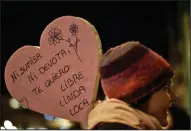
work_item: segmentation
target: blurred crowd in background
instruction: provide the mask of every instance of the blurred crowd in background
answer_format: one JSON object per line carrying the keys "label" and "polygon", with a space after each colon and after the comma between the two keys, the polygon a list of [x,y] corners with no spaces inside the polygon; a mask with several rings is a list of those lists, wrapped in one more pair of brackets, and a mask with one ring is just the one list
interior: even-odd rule
{"label": "blurred crowd in background", "polygon": [[[177,1],[172,2],[168,1],[169,2],[56,2],[2,2],[1,7],[2,12],[1,15],[1,23],[2,54],[1,77],[1,102],[0,123],[1,129],[82,129],[83,127],[78,123],[44,114],[40,114],[27,109],[19,104],[15,99],[11,97],[6,88],[4,80],[4,71],[6,63],[14,51],[27,44],[38,46],[40,36],[46,25],[58,17],[66,15],[71,15],[81,17],[87,20],[95,26],[100,36],[102,44],[103,52],[104,53],[110,48],[125,42],[133,40],[138,41],[152,49],[161,55],[171,63],[175,71],[175,75],[173,81],[173,87],[179,99],[171,109],[173,114],[176,125],[173,129],[189,129],[190,119],[190,13],[189,9],[190,3],[189,1]],[[105,99],[105,96],[99,84],[97,99],[101,100]]]}

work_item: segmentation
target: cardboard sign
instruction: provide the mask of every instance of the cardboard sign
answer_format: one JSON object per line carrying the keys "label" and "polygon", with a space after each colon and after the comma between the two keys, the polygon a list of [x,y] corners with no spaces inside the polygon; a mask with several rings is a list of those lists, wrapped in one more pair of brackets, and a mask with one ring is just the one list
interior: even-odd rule
{"label": "cardboard sign", "polygon": [[25,46],[17,50],[8,61],[5,70],[5,79],[8,90],[13,97],[18,100],[21,104],[30,109],[37,112],[75,121],[80,122],[86,122],[88,115],[97,92],[99,78],[98,67],[102,54],[101,43],[98,34],[93,26],[85,20],[81,18],[70,16],[63,16],[55,20],[48,25],[43,32],[40,39],[40,47],[30,46]]}

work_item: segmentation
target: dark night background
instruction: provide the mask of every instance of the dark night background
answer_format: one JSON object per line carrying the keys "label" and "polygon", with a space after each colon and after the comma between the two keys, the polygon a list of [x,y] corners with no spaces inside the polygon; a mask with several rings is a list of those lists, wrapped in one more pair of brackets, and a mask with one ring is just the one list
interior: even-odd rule
{"label": "dark night background", "polygon": [[[144,2],[140,3],[134,2],[77,2],[74,5],[74,2],[64,2],[62,3],[46,2],[27,2],[6,2],[2,4],[2,61],[2,74],[3,76],[6,63],[11,55],[19,48],[25,45],[31,45],[38,46],[39,44],[40,36],[46,26],[52,21],[58,17],[66,15],[70,15],[77,16],[81,17],[87,20],[94,25],[98,32],[102,43],[103,52],[114,46],[118,45],[124,42],[133,40],[138,41],[154,50],[164,57],[168,59],[168,43],[169,39],[168,32],[168,25],[176,31],[176,24],[177,15],[176,6],[177,2]],[[6,88],[3,88],[2,93],[7,93]],[[2,79],[3,87],[5,87],[4,81]]]}
{"label": "dark night background", "polygon": [[[178,30],[179,18],[178,6],[179,2],[162,1],[164,2],[56,2],[2,2],[1,9],[1,39],[2,54],[1,77],[1,93],[5,96],[9,95],[5,85],[4,76],[4,71],[6,63],[12,54],[19,48],[27,44],[28,45],[38,46],[39,44],[40,36],[46,26],[52,21],[58,17],[68,15],[76,16],[81,17],[87,20],[94,25],[98,32],[99,33],[102,44],[103,51],[104,53],[110,48],[125,42],[135,40],[133,41],[138,41],[152,49],[161,55],[168,60],[170,60],[169,53],[169,48],[171,48],[169,44],[171,40],[171,36],[173,36],[173,41],[177,41],[180,35],[180,31]],[[100,87],[98,95],[99,99],[104,99],[104,95]],[[185,1],[186,2],[182,2],[185,8],[189,7],[190,3]],[[169,34],[169,29],[173,33]]]}

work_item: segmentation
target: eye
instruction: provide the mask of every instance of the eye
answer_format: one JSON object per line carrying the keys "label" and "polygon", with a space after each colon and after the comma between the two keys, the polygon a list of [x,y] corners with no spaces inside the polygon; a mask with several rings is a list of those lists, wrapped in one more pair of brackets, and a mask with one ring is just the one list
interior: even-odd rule
{"label": "eye", "polygon": [[169,81],[167,84],[166,82],[165,88],[164,86],[163,90],[165,93],[165,94],[169,95],[171,91],[171,83]]}
{"label": "eye", "polygon": [[164,88],[163,91],[163,92],[168,93],[168,88]]}
{"label": "eye", "polygon": [[167,87],[166,89],[165,87],[163,91],[166,93],[164,94],[168,94],[168,96],[171,92],[172,88],[171,87]]}
{"label": "eye", "polygon": [[162,90],[166,93],[169,93],[171,89],[172,88],[168,86],[164,86],[166,87]]}

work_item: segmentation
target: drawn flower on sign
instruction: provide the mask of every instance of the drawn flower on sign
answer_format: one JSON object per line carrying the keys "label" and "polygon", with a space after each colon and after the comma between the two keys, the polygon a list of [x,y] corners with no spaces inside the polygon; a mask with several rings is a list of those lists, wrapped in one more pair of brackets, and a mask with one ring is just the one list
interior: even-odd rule
{"label": "drawn flower on sign", "polygon": [[[69,46],[74,49],[75,52],[79,60],[82,62],[82,61],[79,56],[78,53],[77,49],[79,49],[77,47],[79,46],[77,46],[80,40],[77,35],[78,31],[78,25],[74,23],[70,25],[69,30],[72,35],[72,38],[71,38],[68,38]],[[71,41],[71,40],[73,37],[74,39],[74,41]]]}
{"label": "drawn flower on sign", "polygon": [[55,44],[60,43],[61,39],[62,40],[66,41],[69,45],[69,47],[73,48],[77,56],[81,63],[82,61],[79,55],[78,54],[78,44],[80,41],[80,40],[77,35],[78,31],[78,25],[74,23],[69,26],[69,30],[72,35],[71,37],[67,38],[63,38],[63,35],[60,29],[56,28],[52,28],[49,32],[50,33],[48,33],[50,37],[48,39],[50,45],[57,45]]}
{"label": "drawn flower on sign", "polygon": [[56,28],[52,28],[49,32],[50,33],[48,33],[50,37],[48,39],[50,45],[56,45],[56,43],[60,43],[61,40],[63,40],[62,35],[62,33],[60,29]]}
{"label": "drawn flower on sign", "polygon": [[70,25],[69,31],[70,31],[72,35],[76,35],[78,32],[78,25],[77,25],[73,23],[74,24]]}

